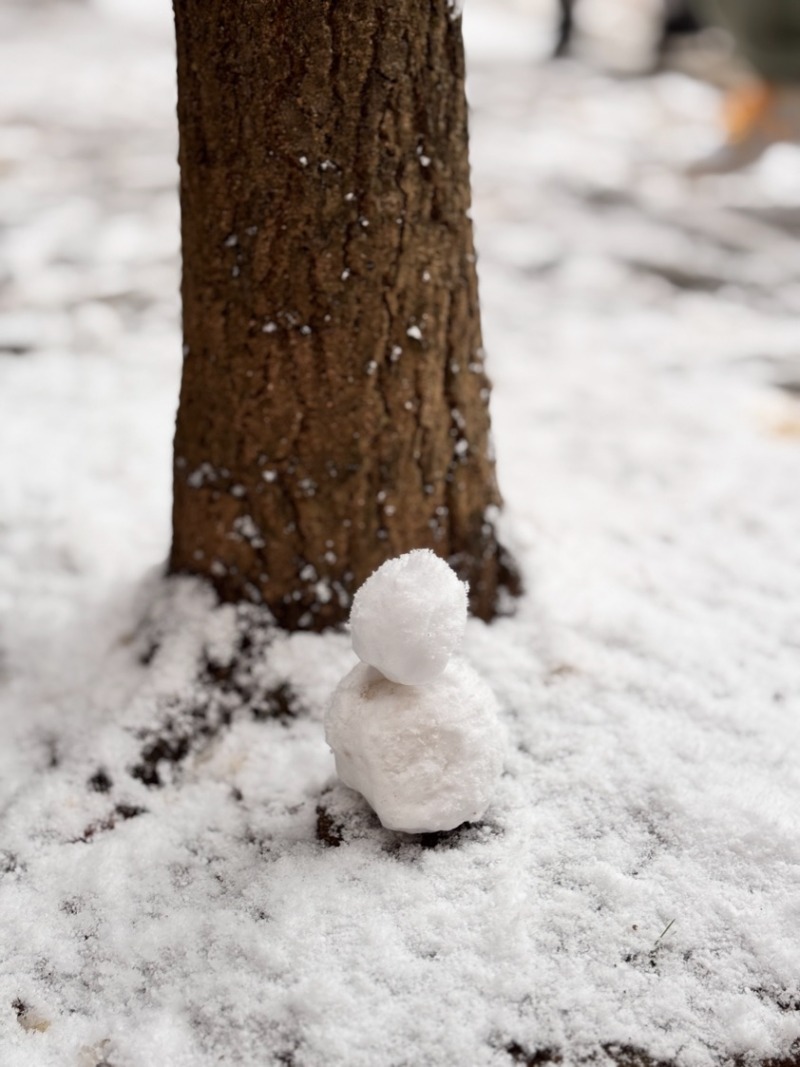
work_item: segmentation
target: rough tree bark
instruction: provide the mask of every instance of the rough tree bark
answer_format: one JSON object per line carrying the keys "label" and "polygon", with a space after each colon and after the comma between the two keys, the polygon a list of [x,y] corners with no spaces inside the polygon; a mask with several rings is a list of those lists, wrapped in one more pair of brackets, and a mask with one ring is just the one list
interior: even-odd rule
{"label": "rough tree bark", "polygon": [[283,626],[319,629],[345,619],[353,591],[384,559],[416,547],[432,547],[470,581],[473,611],[491,618],[500,586],[512,581],[491,517],[500,503],[489,439],[488,384],[484,371],[472,233],[461,27],[442,0],[174,0],[178,65],[183,271],[184,367],[175,441],[172,569],[208,576],[224,599],[249,598],[266,603]]}

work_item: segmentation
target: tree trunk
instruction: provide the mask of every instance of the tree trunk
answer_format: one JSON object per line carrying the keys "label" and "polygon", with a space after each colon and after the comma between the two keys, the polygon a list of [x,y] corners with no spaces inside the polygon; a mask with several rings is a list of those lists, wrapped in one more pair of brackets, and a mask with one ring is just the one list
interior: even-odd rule
{"label": "tree trunk", "polygon": [[510,574],[491,521],[499,500],[489,440],[488,383],[484,373],[472,232],[461,31],[444,0],[174,0],[178,64],[183,270],[184,365],[175,443],[172,569],[208,576],[224,599],[248,598],[267,604],[284,627],[319,629],[346,619],[352,593],[383,560],[415,547],[431,547],[470,581],[473,611],[488,619]]}

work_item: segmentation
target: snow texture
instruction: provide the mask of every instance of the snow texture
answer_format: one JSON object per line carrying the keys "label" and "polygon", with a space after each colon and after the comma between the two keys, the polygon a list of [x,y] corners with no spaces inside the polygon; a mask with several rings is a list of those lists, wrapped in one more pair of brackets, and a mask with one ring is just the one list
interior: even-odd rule
{"label": "snow texture", "polygon": [[[168,5],[155,0],[47,3],[0,4],[0,258],[0,455],[0,1063],[5,1067],[351,1067],[663,1064],[692,1067],[781,1061],[800,1040],[800,495],[800,260],[797,250],[800,154],[778,148],[749,173],[690,184],[679,168],[716,140],[717,93],[677,73],[623,80],[577,64],[537,65],[553,38],[553,7],[542,0],[471,0],[466,8],[475,218],[499,471],[508,509],[504,536],[524,571],[528,591],[513,617],[467,624],[463,651],[495,693],[511,743],[504,774],[482,821],[449,834],[403,836],[384,829],[361,797],[337,782],[321,719],[330,692],[356,662],[347,635],[280,634],[257,608],[220,607],[200,585],[160,577],[169,541],[170,451],[180,363],[174,96]],[[577,7],[578,17],[602,15],[585,42],[604,61],[626,41],[618,16],[645,5],[595,0]]]}
{"label": "snow texture", "polygon": [[362,793],[387,829],[415,833],[453,830],[463,823],[477,821],[485,814],[503,767],[505,749],[503,731],[497,717],[497,704],[490,689],[467,663],[456,657],[434,681],[418,686],[396,684],[372,667],[359,663],[336,688],[325,720],[326,738],[335,755],[337,773],[344,784]]}
{"label": "snow texture", "polygon": [[354,651],[363,662],[371,665],[392,681],[407,685],[422,685],[438,677],[462,642],[467,622],[467,587],[446,563],[428,549],[419,549],[387,561],[372,574],[356,593],[349,617]]}

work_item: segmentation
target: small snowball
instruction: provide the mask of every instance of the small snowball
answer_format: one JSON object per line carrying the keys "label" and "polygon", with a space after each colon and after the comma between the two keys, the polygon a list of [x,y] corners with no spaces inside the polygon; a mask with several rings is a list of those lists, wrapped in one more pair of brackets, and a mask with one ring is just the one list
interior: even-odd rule
{"label": "small snowball", "polygon": [[446,831],[484,816],[504,765],[505,735],[497,716],[496,700],[488,686],[464,660],[454,659],[434,682],[420,687],[395,684],[367,664],[359,664],[338,684],[325,717],[326,738],[335,755],[337,773],[343,782],[364,796],[386,828],[411,833]]}
{"label": "small snowball", "polygon": [[467,614],[467,585],[458,578],[448,564],[428,549],[419,549],[387,561],[370,576],[355,595],[350,617],[353,648],[362,661],[376,668],[391,681],[408,685],[424,685],[443,673],[450,656],[459,648],[465,630]]}

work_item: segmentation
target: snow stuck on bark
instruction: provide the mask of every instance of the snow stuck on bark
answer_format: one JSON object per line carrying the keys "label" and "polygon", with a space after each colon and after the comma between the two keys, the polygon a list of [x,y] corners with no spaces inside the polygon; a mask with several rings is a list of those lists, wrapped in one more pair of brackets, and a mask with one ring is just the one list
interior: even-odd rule
{"label": "snow stuck on bark", "polygon": [[489,687],[464,660],[452,657],[462,642],[467,619],[467,589],[450,567],[430,550],[416,550],[384,563],[368,578],[355,597],[350,619],[354,649],[362,660],[337,687],[325,718],[326,738],[335,755],[340,780],[366,798],[386,828],[411,833],[446,831],[481,818],[487,809],[503,766],[504,732],[497,717],[497,703]]}

